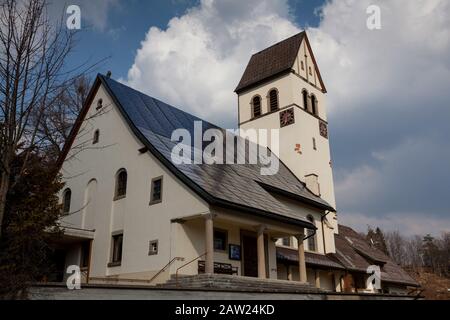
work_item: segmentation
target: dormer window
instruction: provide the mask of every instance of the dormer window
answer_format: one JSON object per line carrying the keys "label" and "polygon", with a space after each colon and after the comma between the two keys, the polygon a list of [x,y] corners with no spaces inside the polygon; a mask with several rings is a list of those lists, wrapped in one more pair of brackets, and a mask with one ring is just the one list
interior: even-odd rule
{"label": "dormer window", "polygon": [[278,92],[276,89],[272,89],[269,93],[269,101],[270,111],[273,112],[278,110],[279,109]]}
{"label": "dormer window", "polygon": [[262,112],[261,111],[261,97],[259,96],[255,96],[252,100],[252,108],[253,118],[255,118],[261,116]]}

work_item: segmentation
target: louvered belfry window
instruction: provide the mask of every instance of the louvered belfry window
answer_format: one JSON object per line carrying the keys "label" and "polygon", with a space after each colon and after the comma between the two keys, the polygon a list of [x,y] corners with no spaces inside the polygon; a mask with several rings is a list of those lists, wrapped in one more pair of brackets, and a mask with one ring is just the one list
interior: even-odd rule
{"label": "louvered belfry window", "polygon": [[279,106],[278,98],[278,94],[277,90],[274,89],[270,91],[269,96],[270,111],[273,112],[277,110],[278,110]]}
{"label": "louvered belfry window", "polygon": [[252,103],[253,105],[253,117],[259,117],[261,114],[261,98],[259,96],[255,96],[253,99]]}

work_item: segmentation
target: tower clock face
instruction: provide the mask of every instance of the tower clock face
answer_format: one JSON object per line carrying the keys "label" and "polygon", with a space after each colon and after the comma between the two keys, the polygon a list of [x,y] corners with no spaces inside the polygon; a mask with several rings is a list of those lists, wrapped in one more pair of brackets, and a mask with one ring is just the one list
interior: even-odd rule
{"label": "tower clock face", "polygon": [[321,121],[320,120],[319,125],[320,135],[323,137],[328,139],[328,131],[327,124],[325,122]]}
{"label": "tower clock face", "polygon": [[281,112],[280,115],[280,126],[283,127],[290,125],[295,123],[294,113],[294,109],[292,108]]}

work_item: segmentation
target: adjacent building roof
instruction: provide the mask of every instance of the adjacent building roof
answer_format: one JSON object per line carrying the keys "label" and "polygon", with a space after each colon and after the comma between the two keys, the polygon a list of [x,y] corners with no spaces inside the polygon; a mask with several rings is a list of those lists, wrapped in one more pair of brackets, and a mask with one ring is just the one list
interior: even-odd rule
{"label": "adjacent building roof", "polygon": [[[276,77],[291,72],[301,46],[302,41],[305,40],[308,47],[312,53],[306,33],[303,31],[255,54],[251,58],[237,87],[234,91],[238,93]],[[319,79],[320,82],[324,91],[326,91],[316,62],[313,54],[310,55],[314,64],[315,64]]]}
{"label": "adjacent building roof", "polygon": [[[346,270],[351,271],[365,273],[370,265],[379,265],[381,269],[381,280],[385,282],[402,284],[412,286],[420,285],[405,271],[382,252],[373,246],[362,236],[352,229],[346,226],[339,225],[339,234],[335,235],[335,239],[336,253],[324,255],[305,252],[306,264],[317,267]],[[284,261],[298,263],[298,254],[297,250],[281,247],[277,247],[277,259]]]}
{"label": "adjacent building roof", "polygon": [[[276,199],[272,194],[277,193],[289,196],[320,210],[334,210],[327,202],[311,193],[301,181],[280,161],[278,174],[264,176],[259,173],[263,164],[227,165],[186,164],[179,165],[174,163],[171,156],[173,147],[178,143],[171,140],[172,132],[176,129],[186,129],[194,138],[194,122],[201,122],[203,132],[211,128],[224,130],[210,123],[104,76],[99,75],[90,95],[95,95],[96,89],[102,83],[133,132],[149,151],[183,182],[210,204],[217,205],[275,219],[310,229],[315,228],[311,223]],[[61,158],[65,157],[87,111],[83,110]],[[204,150],[198,150],[192,147],[191,152],[192,156]],[[90,106],[89,100],[84,109]],[[234,139],[242,139],[235,136]]]}
{"label": "adjacent building roof", "polygon": [[382,281],[396,283],[405,284],[413,286],[418,286],[418,284],[409,274],[396,264],[385,254],[383,252],[372,245],[361,235],[347,226],[339,225],[339,234],[335,236],[336,253],[335,256],[347,269],[358,271],[365,272],[370,265],[380,265],[382,273],[381,276]]}

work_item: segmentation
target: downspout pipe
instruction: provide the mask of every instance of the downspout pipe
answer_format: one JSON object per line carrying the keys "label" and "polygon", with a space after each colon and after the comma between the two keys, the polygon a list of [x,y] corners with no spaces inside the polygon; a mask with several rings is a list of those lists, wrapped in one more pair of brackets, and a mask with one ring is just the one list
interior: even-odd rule
{"label": "downspout pipe", "polygon": [[331,211],[326,211],[326,213],[325,214],[321,216],[321,222],[322,232],[323,246],[324,250],[324,254],[327,254],[326,247],[325,235],[324,230],[324,221],[326,217]]}
{"label": "downspout pipe", "polygon": [[314,229],[312,234],[309,235],[303,238],[303,242],[304,241],[316,235],[317,231],[317,229]]}

